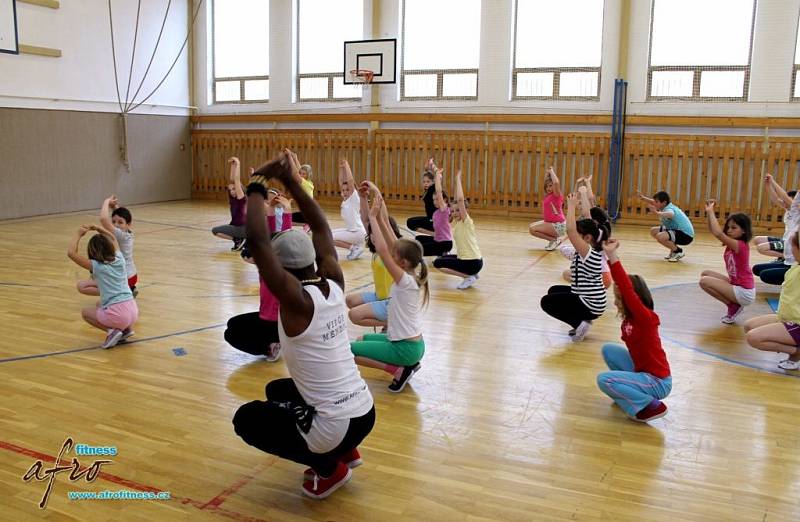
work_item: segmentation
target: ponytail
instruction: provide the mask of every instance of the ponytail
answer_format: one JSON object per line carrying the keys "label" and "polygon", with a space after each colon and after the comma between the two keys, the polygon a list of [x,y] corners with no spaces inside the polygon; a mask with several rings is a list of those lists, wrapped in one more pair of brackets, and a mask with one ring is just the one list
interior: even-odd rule
{"label": "ponytail", "polygon": [[422,303],[423,307],[427,307],[430,297],[430,293],[428,281],[428,269],[425,261],[423,257],[420,263],[420,271],[418,276],[416,276],[416,282],[420,288],[424,287]]}

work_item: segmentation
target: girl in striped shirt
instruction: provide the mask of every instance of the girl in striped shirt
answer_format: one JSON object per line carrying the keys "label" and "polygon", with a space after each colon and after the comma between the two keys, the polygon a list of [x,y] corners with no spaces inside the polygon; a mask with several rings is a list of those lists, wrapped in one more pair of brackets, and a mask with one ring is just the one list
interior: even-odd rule
{"label": "girl in striped shirt", "polygon": [[569,334],[574,342],[583,340],[593,321],[602,315],[606,307],[606,292],[602,279],[602,241],[609,237],[609,227],[607,223],[599,224],[591,219],[576,220],[577,195],[573,193],[567,197],[567,234],[576,251],[571,264],[571,286],[559,285],[552,286],[541,300],[541,307],[548,314],[570,325],[571,329]]}

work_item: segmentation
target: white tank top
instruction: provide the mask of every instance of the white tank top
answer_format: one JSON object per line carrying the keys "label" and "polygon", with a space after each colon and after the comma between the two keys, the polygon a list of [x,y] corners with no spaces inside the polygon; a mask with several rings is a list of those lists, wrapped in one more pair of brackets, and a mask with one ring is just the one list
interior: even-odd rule
{"label": "white tank top", "polygon": [[312,451],[322,453],[332,450],[341,442],[349,425],[349,419],[365,415],[373,406],[373,398],[355,363],[350,347],[347,329],[347,310],[342,289],[335,282],[328,280],[330,291],[327,300],[317,286],[307,285],[302,288],[313,299],[314,307],[311,322],[305,331],[294,337],[287,336],[282,323],[283,308],[278,319],[278,330],[284,358],[289,373],[305,402],[317,409],[309,434],[302,433]]}

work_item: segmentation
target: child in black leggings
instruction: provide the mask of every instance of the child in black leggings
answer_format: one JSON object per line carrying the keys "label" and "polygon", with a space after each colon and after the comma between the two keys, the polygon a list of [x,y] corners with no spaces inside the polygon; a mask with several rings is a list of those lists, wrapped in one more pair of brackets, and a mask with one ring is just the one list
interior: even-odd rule
{"label": "child in black leggings", "polygon": [[582,219],[576,222],[577,195],[573,193],[568,196],[567,223],[567,234],[576,251],[571,266],[571,286],[555,285],[548,290],[548,294],[541,298],[541,307],[546,313],[572,326],[570,333],[574,342],[582,341],[591,326],[593,320],[601,316],[606,306],[606,292],[602,279],[602,241],[608,238],[609,228],[606,223],[600,225],[592,219]]}

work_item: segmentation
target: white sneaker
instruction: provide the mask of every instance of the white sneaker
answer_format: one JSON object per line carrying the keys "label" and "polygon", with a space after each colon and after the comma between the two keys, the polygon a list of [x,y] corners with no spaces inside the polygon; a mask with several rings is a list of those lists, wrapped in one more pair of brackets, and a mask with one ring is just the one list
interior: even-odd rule
{"label": "white sneaker", "polygon": [[106,349],[110,348],[116,345],[119,341],[123,335],[123,331],[118,329],[113,329],[108,331],[108,334],[105,341],[101,346],[101,348]]}
{"label": "white sneaker", "polygon": [[556,249],[561,243],[563,241],[563,237],[560,237],[556,239],[551,241],[545,246],[545,250],[548,251],[552,251]]}
{"label": "white sneaker", "polygon": [[575,329],[575,333],[571,338],[573,342],[578,342],[582,341],[590,329],[592,325],[592,321],[582,321],[579,326]]}
{"label": "white sneaker", "polygon": [[478,276],[476,275],[472,275],[463,279],[461,283],[457,286],[457,288],[462,290],[470,287],[474,285],[478,278]]}
{"label": "white sneaker", "polygon": [[667,260],[670,262],[676,262],[678,261],[685,256],[685,251],[681,250],[682,251],[677,251],[672,253],[670,257]]}
{"label": "white sneaker", "polygon": [[130,328],[126,328],[128,329],[123,330],[120,338],[118,342],[123,342],[127,340],[129,338],[134,335],[135,332]]}
{"label": "white sneaker", "polygon": [[787,359],[778,363],[778,367],[782,369],[789,370],[800,370],[800,361],[794,361]]}
{"label": "white sneaker", "polygon": [[349,253],[347,255],[347,259],[350,260],[355,260],[359,258],[363,253],[364,250],[362,246],[358,245],[353,245],[350,249]]}
{"label": "white sneaker", "polygon": [[267,352],[265,355],[267,362],[274,362],[280,359],[282,354],[281,349],[281,343],[275,342],[269,345]]}

